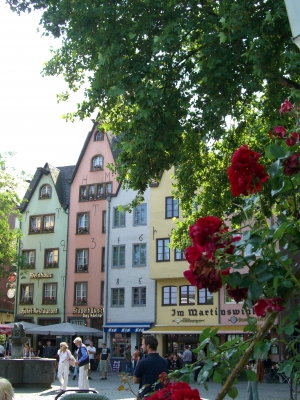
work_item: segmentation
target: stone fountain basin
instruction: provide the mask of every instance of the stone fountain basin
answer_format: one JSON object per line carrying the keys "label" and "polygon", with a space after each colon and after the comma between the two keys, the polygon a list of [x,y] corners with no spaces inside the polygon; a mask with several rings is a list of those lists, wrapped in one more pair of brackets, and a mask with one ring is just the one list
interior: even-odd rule
{"label": "stone fountain basin", "polygon": [[9,380],[14,387],[32,387],[51,388],[51,384],[55,381],[56,369],[55,370],[56,363],[56,359],[38,358],[26,359],[22,359],[0,358],[0,376],[5,378]]}

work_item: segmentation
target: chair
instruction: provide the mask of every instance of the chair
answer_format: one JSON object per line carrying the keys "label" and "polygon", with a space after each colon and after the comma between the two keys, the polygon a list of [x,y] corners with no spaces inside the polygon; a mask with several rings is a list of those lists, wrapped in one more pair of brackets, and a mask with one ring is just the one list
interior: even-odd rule
{"label": "chair", "polygon": [[279,381],[279,377],[276,370],[272,368],[265,368],[264,373],[264,382],[270,383],[274,382],[278,383]]}

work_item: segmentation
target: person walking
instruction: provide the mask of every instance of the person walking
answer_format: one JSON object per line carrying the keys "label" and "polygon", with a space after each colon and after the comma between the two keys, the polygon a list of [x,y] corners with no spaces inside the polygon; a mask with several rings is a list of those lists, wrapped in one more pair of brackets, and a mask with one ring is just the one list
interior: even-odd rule
{"label": "person walking", "polygon": [[102,377],[101,380],[106,380],[107,378],[108,363],[110,362],[110,350],[111,349],[107,348],[106,342],[102,343],[102,346],[100,354],[100,372],[102,373]]}
{"label": "person walking", "polygon": [[185,345],[184,348],[185,349],[182,355],[183,365],[184,367],[192,363],[192,354],[191,350],[190,350],[188,345]]}
{"label": "person walking", "polygon": [[57,376],[61,384],[61,385],[60,389],[65,391],[67,389],[68,383],[69,367],[69,363],[68,361],[71,357],[71,353],[68,349],[68,346],[66,342],[61,342],[60,344],[60,348],[57,353],[58,357],[59,357],[58,366],[58,371]]}
{"label": "person walking", "polygon": [[88,379],[91,380],[91,373],[92,369],[94,372],[95,368],[95,359],[96,349],[93,345],[93,343],[91,340],[87,349],[89,355],[90,365],[90,369],[88,371]]}
{"label": "person walking", "polygon": [[132,346],[128,345],[126,351],[124,352],[124,356],[126,364],[125,368],[126,374],[127,372],[130,377],[132,374],[132,360],[131,351],[131,347]]}
{"label": "person walking", "polygon": [[79,375],[78,384],[79,390],[89,389],[88,375],[89,363],[89,356],[86,347],[82,342],[82,338],[78,337],[74,339],[74,343],[78,348],[78,359],[75,363],[75,365],[78,365],[79,369]]}
{"label": "person walking", "polygon": [[[258,391],[258,380],[254,381],[248,381],[247,391],[248,393],[248,400],[259,400]],[[258,367],[257,361],[253,359],[252,361],[251,359],[246,369],[251,370],[257,374],[257,365]]]}
{"label": "person walking", "polygon": [[144,354],[147,354],[147,357],[142,359],[138,362],[137,366],[134,372],[133,381],[135,384],[139,384],[139,392],[138,399],[142,399],[148,393],[150,393],[162,387],[160,383],[157,383],[159,376],[162,372],[168,373],[168,363],[166,359],[160,356],[157,352],[158,341],[155,337],[150,335],[144,337],[142,341],[142,346]]}

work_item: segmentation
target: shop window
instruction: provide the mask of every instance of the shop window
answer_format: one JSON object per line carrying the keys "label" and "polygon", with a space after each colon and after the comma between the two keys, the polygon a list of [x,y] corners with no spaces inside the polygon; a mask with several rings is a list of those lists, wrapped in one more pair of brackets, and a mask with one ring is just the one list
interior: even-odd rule
{"label": "shop window", "polygon": [[195,288],[196,287],[188,285],[190,286],[181,286],[180,289],[180,305],[195,305]]}
{"label": "shop window", "polygon": [[113,246],[113,267],[119,267],[124,268],[125,266],[125,246],[123,245],[119,246]]}
{"label": "shop window", "polygon": [[137,245],[133,245],[133,266],[146,266],[146,244],[135,244]]}
{"label": "shop window", "polygon": [[113,226],[116,227],[125,227],[125,212],[123,211],[119,211],[118,208],[114,208],[113,213]]}
{"label": "shop window", "polygon": [[175,261],[180,261],[185,260],[185,254],[184,250],[179,249],[175,249],[175,252],[174,257]]}
{"label": "shop window", "polygon": [[213,304],[213,293],[210,293],[207,288],[203,289],[199,289],[198,292],[198,304]]}
{"label": "shop window", "polygon": [[111,291],[111,306],[114,307],[124,307],[125,299],[125,289],[123,288],[112,288]]}
{"label": "shop window", "polygon": [[157,262],[165,262],[170,261],[170,250],[169,246],[170,240],[169,238],[164,238],[166,239],[157,239],[156,244],[156,252],[157,256],[156,258]]}
{"label": "shop window", "polygon": [[59,253],[58,249],[46,249],[45,252],[45,263],[44,267],[47,268],[58,268],[58,257]]}
{"label": "shop window", "polygon": [[33,284],[23,284],[25,285],[20,285],[21,293],[20,300],[20,304],[33,304]]}
{"label": "shop window", "polygon": [[135,207],[134,212],[134,216],[133,214],[134,220],[134,225],[146,225],[147,223],[147,204],[142,204]]}
{"label": "shop window", "polygon": [[124,358],[124,353],[126,349],[130,344],[131,346],[131,339],[130,341],[131,334],[129,333],[111,333],[112,341],[112,357],[119,357]]}
{"label": "shop window", "polygon": [[35,250],[24,250],[22,253],[24,264],[24,268],[27,269],[34,269],[35,267],[35,260],[36,256],[35,254]]}
{"label": "shop window", "polygon": [[177,287],[175,286],[167,286],[162,288],[163,293],[162,294],[162,305],[177,305]]}
{"label": "shop window", "polygon": [[43,297],[43,304],[56,304],[57,302],[57,283],[52,283],[50,284],[44,284]]}
{"label": "shop window", "polygon": [[86,249],[79,249],[81,250],[76,250],[76,267],[75,272],[88,272],[88,250]]}
{"label": "shop window", "polygon": [[74,301],[75,305],[87,305],[87,283],[75,283],[75,297]]}
{"label": "shop window", "polygon": [[168,219],[176,217],[178,218],[179,216],[179,212],[178,199],[174,199],[174,197],[166,197],[165,216],[166,219]]}
{"label": "shop window", "polygon": [[146,287],[135,287],[137,288],[132,288],[133,302],[133,306],[145,306],[146,304]]}
{"label": "shop window", "polygon": [[51,186],[47,184],[45,185],[43,185],[40,190],[40,199],[50,199],[51,197],[52,189],[51,191]]}
{"label": "shop window", "polygon": [[89,213],[83,213],[77,215],[77,234],[88,234],[89,232]]}

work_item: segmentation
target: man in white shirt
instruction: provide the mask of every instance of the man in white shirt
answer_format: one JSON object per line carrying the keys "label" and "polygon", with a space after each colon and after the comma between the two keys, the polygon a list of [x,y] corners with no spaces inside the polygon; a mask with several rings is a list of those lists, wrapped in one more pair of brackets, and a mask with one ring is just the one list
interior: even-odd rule
{"label": "man in white shirt", "polygon": [[90,363],[90,368],[88,372],[88,379],[91,380],[91,371],[95,369],[95,359],[96,349],[93,345],[93,343],[91,340],[88,347],[87,345],[87,350],[89,355]]}

